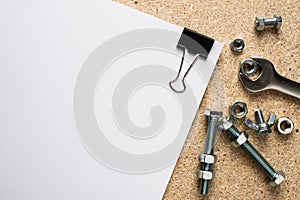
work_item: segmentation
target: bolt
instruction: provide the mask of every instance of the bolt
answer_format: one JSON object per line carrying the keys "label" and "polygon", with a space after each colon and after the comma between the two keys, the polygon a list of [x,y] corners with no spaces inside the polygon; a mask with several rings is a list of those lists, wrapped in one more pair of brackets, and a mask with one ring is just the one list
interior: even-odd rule
{"label": "bolt", "polygon": [[255,18],[255,28],[258,30],[256,31],[261,31],[268,27],[271,27],[275,29],[276,30],[277,30],[281,27],[282,23],[282,17],[280,15],[276,14],[272,17],[274,18],[270,18],[264,19],[266,18],[260,17],[261,16]]}
{"label": "bolt", "polygon": [[[233,120],[229,118],[228,119],[224,119],[222,122],[222,126],[223,130],[229,133],[239,144],[248,154],[251,158],[255,160],[256,162],[263,170],[269,177],[271,182],[270,183],[271,186],[275,186],[280,185],[283,181],[285,177],[284,173],[279,171],[275,171],[274,169],[266,160],[255,148],[248,140],[248,135],[245,133],[240,132],[233,124]],[[240,140],[241,136],[243,136],[246,135],[246,137],[244,137],[244,140]]]}
{"label": "bolt", "polygon": [[267,124],[266,124],[261,110],[256,110],[255,113],[255,117],[258,124],[259,129],[258,134],[261,135],[266,135],[270,133],[271,132],[271,128],[270,130]]}
{"label": "bolt", "polygon": [[265,121],[261,110],[256,110],[255,112],[255,116],[257,123],[257,124],[252,121],[249,119],[248,118],[245,122],[245,125],[249,127],[251,129],[257,132],[258,132],[259,135],[263,136],[268,134],[272,132],[271,128],[274,124],[276,119],[276,115],[275,114],[271,114],[270,113],[267,124]]}
{"label": "bolt", "polygon": [[219,126],[219,121],[223,114],[221,111],[217,111],[211,110],[206,109],[204,112],[204,115],[207,116],[208,123],[207,128],[208,126],[207,130],[203,152],[200,154],[199,159],[201,163],[201,168],[198,172],[198,176],[200,180],[199,186],[200,192],[200,194],[205,195],[208,193],[209,183],[212,177],[212,173],[211,170],[214,159],[213,153],[214,149],[215,141],[217,130]]}

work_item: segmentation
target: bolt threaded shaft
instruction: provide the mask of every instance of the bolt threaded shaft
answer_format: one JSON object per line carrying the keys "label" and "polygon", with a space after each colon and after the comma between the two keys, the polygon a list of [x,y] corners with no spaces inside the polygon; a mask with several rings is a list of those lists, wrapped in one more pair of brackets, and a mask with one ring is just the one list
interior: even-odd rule
{"label": "bolt threaded shaft", "polygon": [[[258,165],[262,168],[272,181],[276,178],[277,174],[277,173],[274,169],[267,161],[255,148],[248,140],[240,146],[247,152],[249,156],[255,160]],[[232,125],[231,127],[226,130],[234,139],[237,139],[242,133],[238,131],[238,129]]]}

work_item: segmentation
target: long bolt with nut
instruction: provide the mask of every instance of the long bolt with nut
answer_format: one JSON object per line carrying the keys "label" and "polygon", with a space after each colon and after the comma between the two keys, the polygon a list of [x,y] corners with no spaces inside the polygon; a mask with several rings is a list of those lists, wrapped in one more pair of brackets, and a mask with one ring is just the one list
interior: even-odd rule
{"label": "long bolt with nut", "polygon": [[202,152],[199,156],[199,160],[201,163],[201,169],[198,170],[198,177],[200,180],[199,186],[200,192],[200,194],[205,195],[208,193],[209,183],[212,178],[213,178],[213,174],[211,168],[212,168],[212,164],[215,162],[215,158],[213,154],[216,136],[217,130],[219,128],[220,118],[221,118],[223,114],[221,111],[217,111],[211,110],[206,109],[204,112],[204,115],[207,116],[208,124],[207,132],[205,140],[204,148]]}
{"label": "long bolt with nut", "polygon": [[239,146],[243,148],[256,162],[270,178],[270,185],[274,187],[280,185],[283,181],[285,177],[284,173],[279,171],[275,171],[274,169],[266,160],[252,145],[248,140],[248,134],[244,132],[240,132],[233,124],[233,120],[229,118],[225,119],[223,119],[222,124],[222,128],[231,135],[234,139],[234,146],[239,147]]}
{"label": "long bolt with nut", "polygon": [[257,31],[261,31],[269,27],[274,28],[276,30],[277,30],[281,27],[282,23],[282,17],[280,15],[276,14],[275,14],[273,18],[269,18],[265,19],[265,18],[258,16],[260,17],[256,17],[254,23],[255,23],[255,27]]}

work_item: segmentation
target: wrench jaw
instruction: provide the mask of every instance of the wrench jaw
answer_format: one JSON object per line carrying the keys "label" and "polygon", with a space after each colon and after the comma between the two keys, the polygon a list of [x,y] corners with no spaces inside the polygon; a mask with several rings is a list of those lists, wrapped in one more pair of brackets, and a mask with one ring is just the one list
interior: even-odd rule
{"label": "wrench jaw", "polygon": [[240,79],[244,87],[248,90],[252,92],[259,92],[268,89],[272,89],[271,87],[271,83],[274,78],[275,72],[275,70],[273,64],[269,61],[265,59],[261,58],[259,58],[251,57],[252,62],[257,65],[260,69],[260,73],[254,80],[250,79],[249,75],[245,74],[243,69],[242,71],[242,65],[239,74]]}

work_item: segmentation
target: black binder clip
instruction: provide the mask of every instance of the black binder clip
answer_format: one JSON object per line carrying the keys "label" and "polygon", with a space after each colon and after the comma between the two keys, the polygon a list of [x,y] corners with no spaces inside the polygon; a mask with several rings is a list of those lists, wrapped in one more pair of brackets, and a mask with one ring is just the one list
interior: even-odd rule
{"label": "black binder clip", "polygon": [[[185,80],[186,77],[197,60],[200,57],[206,60],[212,47],[214,43],[213,39],[186,28],[185,27],[177,45],[177,49],[178,48],[183,50],[183,54],[179,70],[177,75],[175,79],[169,82],[169,85],[172,90],[177,93],[181,93],[185,92],[186,89]],[[185,56],[186,50],[190,53],[195,55],[195,57],[192,63],[184,75],[182,79],[183,89],[181,90],[177,90],[171,85],[174,83],[179,79],[183,64]]]}

